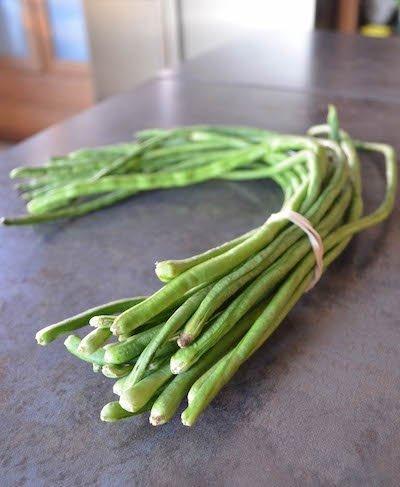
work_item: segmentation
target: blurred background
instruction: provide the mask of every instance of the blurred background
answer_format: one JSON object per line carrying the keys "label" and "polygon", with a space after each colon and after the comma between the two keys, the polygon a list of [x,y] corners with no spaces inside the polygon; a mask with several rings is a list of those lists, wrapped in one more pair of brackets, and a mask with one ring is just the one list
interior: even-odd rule
{"label": "blurred background", "polygon": [[289,38],[291,32],[324,29],[376,37],[400,35],[400,1],[388,0],[244,0],[0,0],[0,148],[21,140],[111,95],[131,89],[148,79],[165,74],[183,62],[235,39],[257,31],[278,30],[286,32]]}

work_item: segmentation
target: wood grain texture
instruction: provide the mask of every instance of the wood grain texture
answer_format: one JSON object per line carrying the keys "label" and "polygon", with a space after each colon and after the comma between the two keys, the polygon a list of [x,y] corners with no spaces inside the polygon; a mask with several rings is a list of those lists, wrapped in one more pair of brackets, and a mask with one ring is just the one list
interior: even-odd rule
{"label": "wood grain texture", "polygon": [[20,141],[64,119],[72,116],[83,107],[63,107],[40,105],[28,101],[0,99],[0,135],[3,140],[12,141]]}
{"label": "wood grain texture", "polygon": [[31,73],[13,70],[3,70],[0,79],[0,137],[7,140],[21,140],[92,105],[93,101],[93,90],[90,78],[56,75],[45,73]]}

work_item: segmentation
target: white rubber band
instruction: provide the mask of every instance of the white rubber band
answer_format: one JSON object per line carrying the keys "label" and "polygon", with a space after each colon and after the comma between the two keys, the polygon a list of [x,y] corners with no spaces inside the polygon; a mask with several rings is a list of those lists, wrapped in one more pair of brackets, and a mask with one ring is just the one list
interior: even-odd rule
{"label": "white rubber band", "polygon": [[289,220],[303,230],[308,236],[315,258],[316,265],[313,279],[306,291],[311,290],[319,280],[323,271],[323,264],[324,248],[322,239],[318,232],[314,229],[309,220],[299,213],[289,209],[283,209],[283,210],[270,216],[269,221],[275,221],[284,218]]}

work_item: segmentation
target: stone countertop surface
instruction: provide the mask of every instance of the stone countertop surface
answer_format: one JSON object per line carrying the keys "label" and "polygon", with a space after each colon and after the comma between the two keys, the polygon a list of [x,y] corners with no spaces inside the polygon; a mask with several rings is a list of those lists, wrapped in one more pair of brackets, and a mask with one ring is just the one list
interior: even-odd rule
{"label": "stone countertop surface", "polygon": [[[400,210],[399,197],[390,220],[357,236],[312,292],[304,296],[270,340],[240,369],[191,430],[181,425],[179,417],[161,428],[150,427],[147,415],[117,424],[104,424],[98,418],[102,406],[113,398],[110,381],[67,353],[60,339],[43,349],[34,342],[36,329],[95,305],[117,298],[153,292],[159,287],[153,271],[155,260],[192,255],[258,225],[280,207],[281,191],[267,180],[244,183],[212,181],[192,187],[142,194],[112,208],[73,221],[30,227],[0,228],[0,351],[0,476],[2,485],[62,486],[111,485],[236,486],[334,486],[399,485],[400,481]],[[192,82],[171,79],[150,82],[131,93],[117,96],[0,154],[0,214],[9,215],[24,211],[7,175],[12,166],[41,163],[48,157],[79,148],[128,140],[134,131],[145,128],[201,123],[245,124],[301,134],[311,125],[323,121],[328,103],[336,103],[343,127],[356,137],[399,145],[399,110],[396,104],[334,96]],[[384,191],[382,160],[364,161],[364,192],[368,210],[378,206]]]}
{"label": "stone countertop surface", "polygon": [[269,32],[257,33],[234,40],[198,56],[182,64],[172,74],[180,79],[278,89],[288,91],[314,92],[363,99],[378,99],[400,103],[400,65],[399,61],[400,45],[399,35],[381,39],[318,30],[309,32]]}

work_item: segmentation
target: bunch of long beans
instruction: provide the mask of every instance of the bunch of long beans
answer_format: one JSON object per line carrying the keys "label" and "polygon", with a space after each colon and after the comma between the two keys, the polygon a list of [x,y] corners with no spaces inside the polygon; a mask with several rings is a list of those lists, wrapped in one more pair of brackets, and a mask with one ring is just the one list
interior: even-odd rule
{"label": "bunch of long beans", "polygon": [[[254,142],[261,141],[263,132],[252,129],[236,129],[231,135],[231,129],[227,127],[196,126],[169,130],[147,130],[137,134],[137,141],[91,149],[82,149],[61,157],[53,157],[44,166],[17,167],[10,172],[11,179],[26,179],[15,186],[26,203],[28,215],[12,218],[2,218],[4,225],[27,225],[80,216],[106,207],[128,198],[139,192],[156,189],[184,186],[219,177],[235,179],[264,177],[265,165],[262,161],[265,154],[265,148]],[[246,137],[235,136],[237,131],[246,135]],[[278,153],[277,160],[283,159]],[[245,167],[246,171],[236,170]]]}
{"label": "bunch of long beans", "polygon": [[[75,335],[68,336],[64,346],[77,357],[93,364],[94,369],[115,380],[113,391],[120,398],[103,406],[100,417],[105,421],[115,421],[150,411],[150,423],[160,425],[171,419],[187,395],[188,404],[181,417],[184,425],[193,425],[202,412],[243,363],[265,342],[309,287],[314,278],[315,256],[307,236],[301,228],[287,220],[284,214],[279,214],[247,233],[208,251],[183,260],[170,260],[156,263],[156,274],[165,285],[151,296],[133,298],[106,304],[40,330],[36,336],[38,343],[45,345],[59,336],[89,325],[94,329],[82,339]],[[168,131],[147,131],[140,133],[138,144],[99,149],[98,153],[107,154],[107,158],[97,159],[90,152],[78,152],[79,170],[86,164],[94,174],[89,179],[73,181],[34,195],[27,207],[33,214],[29,219],[59,216],[65,204],[80,207],[79,198],[95,195],[97,203],[103,193],[124,195],[149,188],[179,186],[217,177],[235,179],[272,178],[281,186],[284,196],[283,209],[302,213],[321,237],[324,249],[323,264],[324,271],[345,248],[353,235],[385,219],[393,208],[397,181],[395,153],[389,145],[354,140],[340,128],[335,109],[330,107],[327,125],[311,127],[307,136],[284,135],[251,128],[225,127],[190,127]],[[359,157],[360,151],[371,151],[383,154],[386,167],[386,195],[379,209],[364,217]],[[71,166],[70,176],[75,171],[73,161],[63,162],[60,167]],[[48,170],[58,163],[47,167],[42,177],[49,177]],[[118,157],[110,163],[108,157],[118,152]],[[87,163],[82,160],[82,154],[89,154]],[[129,153],[121,156],[121,147]],[[28,174],[22,168],[17,174]]]}

